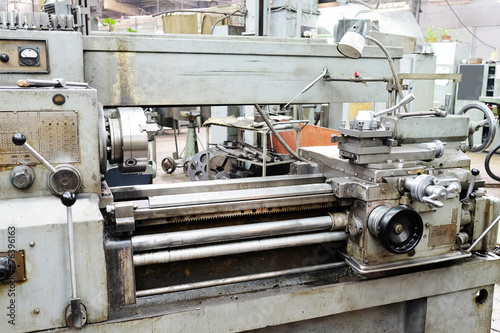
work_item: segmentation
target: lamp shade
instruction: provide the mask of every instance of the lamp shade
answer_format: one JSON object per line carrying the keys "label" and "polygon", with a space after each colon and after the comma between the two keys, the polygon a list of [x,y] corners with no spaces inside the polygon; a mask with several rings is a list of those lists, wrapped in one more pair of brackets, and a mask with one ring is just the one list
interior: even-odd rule
{"label": "lamp shade", "polygon": [[365,44],[366,34],[367,31],[366,22],[359,20],[346,32],[337,46],[338,51],[343,55],[349,58],[356,59],[360,57]]}

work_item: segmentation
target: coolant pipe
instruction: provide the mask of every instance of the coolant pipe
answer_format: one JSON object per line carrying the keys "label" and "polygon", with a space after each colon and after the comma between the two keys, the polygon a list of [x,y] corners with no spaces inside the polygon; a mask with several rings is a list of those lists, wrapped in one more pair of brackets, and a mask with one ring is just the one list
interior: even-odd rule
{"label": "coolant pipe", "polygon": [[186,260],[190,260],[210,257],[261,251],[307,245],[325,243],[345,241],[348,237],[348,233],[341,231],[335,232],[326,232],[279,237],[246,241],[188,248],[176,249],[163,251],[142,253],[133,255],[133,260],[134,266],[140,266],[173,262]]}
{"label": "coolant pipe", "polygon": [[346,213],[335,213],[324,216],[280,221],[274,222],[254,223],[250,224],[211,228],[183,231],[146,235],[135,236],[131,238],[132,246],[134,252],[166,248],[197,245],[202,244],[231,241],[245,239],[293,234],[318,231],[329,231],[343,229],[347,225],[348,217]]}

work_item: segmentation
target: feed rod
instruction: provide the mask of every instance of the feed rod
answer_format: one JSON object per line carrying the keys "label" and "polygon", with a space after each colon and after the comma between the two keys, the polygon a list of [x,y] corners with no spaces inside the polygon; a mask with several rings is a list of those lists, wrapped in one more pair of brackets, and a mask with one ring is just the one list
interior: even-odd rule
{"label": "feed rod", "polygon": [[[240,225],[212,228],[173,232],[149,235],[143,235],[132,237],[132,246],[134,252],[166,248],[230,241],[245,239],[292,234],[319,231],[327,231],[344,228],[347,221],[347,214],[338,214],[346,217],[343,219],[335,219],[330,215],[316,217],[297,219],[293,219],[275,222],[255,223],[244,225]],[[342,222],[337,221],[342,220]]]}
{"label": "feed rod", "polygon": [[247,241],[234,243],[221,244],[179,249],[170,250],[137,254],[133,255],[133,260],[134,266],[140,266],[203,258],[226,255],[260,251],[299,246],[322,243],[335,242],[346,240],[349,235],[341,230],[336,232],[326,232],[310,234],[298,235]]}

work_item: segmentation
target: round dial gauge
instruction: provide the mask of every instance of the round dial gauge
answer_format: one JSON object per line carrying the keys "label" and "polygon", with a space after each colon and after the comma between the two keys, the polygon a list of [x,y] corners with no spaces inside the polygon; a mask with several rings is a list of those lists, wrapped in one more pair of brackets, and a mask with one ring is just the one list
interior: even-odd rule
{"label": "round dial gauge", "polygon": [[38,49],[27,47],[19,50],[19,59],[20,65],[29,66],[37,66],[39,65],[40,57]]}

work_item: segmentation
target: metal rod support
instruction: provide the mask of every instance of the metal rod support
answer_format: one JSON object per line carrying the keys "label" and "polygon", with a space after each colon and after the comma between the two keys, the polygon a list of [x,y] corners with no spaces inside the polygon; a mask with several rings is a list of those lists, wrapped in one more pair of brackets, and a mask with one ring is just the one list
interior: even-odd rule
{"label": "metal rod support", "polygon": [[[386,57],[389,63],[390,68],[395,82],[393,83],[396,85],[400,99],[404,98],[401,85],[395,68],[393,60],[388,51],[379,41],[372,37],[367,35],[366,39],[374,43],[375,44],[382,50]],[[407,105],[403,105],[403,107],[406,113],[410,112],[409,111],[407,107]]]}
{"label": "metal rod support", "polygon": [[67,217],[68,237],[68,241],[70,261],[70,272],[71,280],[72,298],[74,299],[78,298],[77,290],[76,271],[75,257],[74,238],[73,222],[72,213],[72,208],[67,206]]}
{"label": "metal rod support", "polygon": [[[334,226],[333,219],[331,215],[299,219],[293,219],[275,222],[255,223],[242,225],[203,229],[146,235],[135,236],[131,238],[133,250],[134,252],[158,249],[211,243],[224,242],[247,239],[309,232],[318,231],[327,231],[344,228],[346,226],[341,224]],[[347,222],[347,215],[344,221]]]}
{"label": "metal rod support", "polygon": [[313,244],[343,241],[347,239],[348,234],[344,232],[323,232],[320,233],[290,236],[232,243],[204,246],[182,249],[136,254],[133,257],[134,266],[140,266],[188,260],[242,253],[253,252]]}
{"label": "metal rod support", "polygon": [[135,296],[140,297],[149,296],[174,292],[217,286],[236,283],[246,282],[256,280],[271,278],[288,275],[298,274],[343,267],[347,266],[346,262],[342,261],[333,263],[318,265],[296,268],[284,270],[253,274],[249,275],[218,279],[172,286],[137,291]]}
{"label": "metal rod support", "polygon": [[494,221],[494,222],[490,224],[486,230],[481,234],[479,238],[477,238],[475,242],[467,249],[468,252],[472,251],[472,250],[487,234],[500,220],[500,216],[498,216]]}

